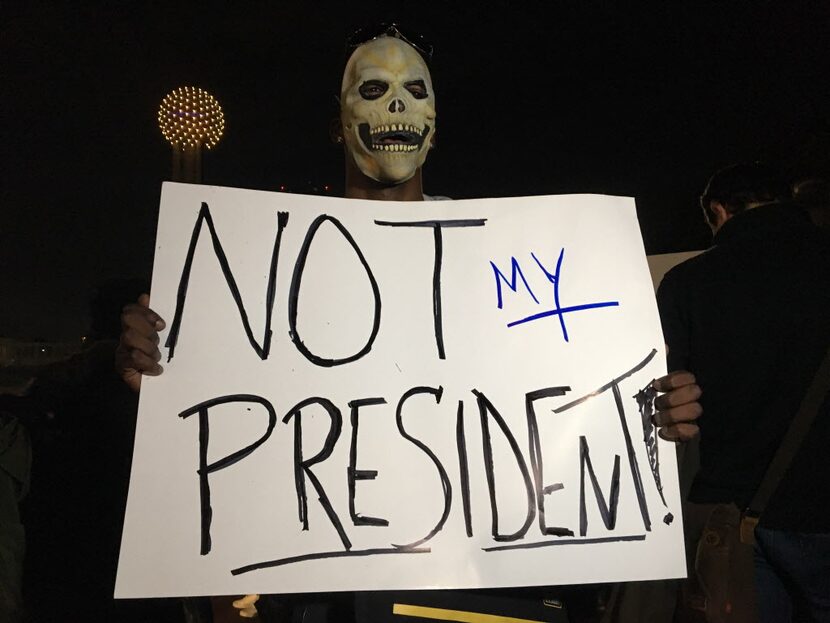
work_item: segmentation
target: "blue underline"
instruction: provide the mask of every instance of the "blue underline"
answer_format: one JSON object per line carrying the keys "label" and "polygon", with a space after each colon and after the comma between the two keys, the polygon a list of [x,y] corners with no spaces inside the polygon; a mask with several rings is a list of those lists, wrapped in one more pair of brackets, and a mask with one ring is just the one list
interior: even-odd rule
{"label": "blue underline", "polygon": [[614,301],[610,302],[594,303],[561,308],[547,311],[536,314],[508,323],[507,328],[547,317],[559,315],[560,317],[566,313],[591,309],[609,307],[619,306],[619,302]]}

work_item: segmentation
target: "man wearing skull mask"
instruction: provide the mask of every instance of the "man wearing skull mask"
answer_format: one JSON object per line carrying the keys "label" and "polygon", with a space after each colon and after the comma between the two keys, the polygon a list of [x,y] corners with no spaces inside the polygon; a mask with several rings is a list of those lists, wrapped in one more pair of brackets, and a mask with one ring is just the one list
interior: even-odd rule
{"label": "man wearing skull mask", "polygon": [[419,201],[425,198],[422,191],[422,167],[429,151],[434,145],[436,109],[434,92],[429,70],[421,53],[403,37],[394,24],[380,36],[358,46],[348,59],[344,72],[340,96],[340,123],[334,140],[345,145],[346,197],[353,198],[406,201]]}
{"label": "man wearing skull mask", "polygon": [[[435,95],[427,62],[432,50],[416,42],[416,37],[407,38],[393,23],[353,44],[343,75],[340,97],[340,116],[333,128],[332,137],[345,151],[345,198],[397,201],[422,201],[442,198],[423,195],[422,168],[429,151],[434,145],[436,112]],[[347,594],[327,595],[324,603],[311,603],[311,596],[302,596],[297,600],[279,596],[248,596],[233,603],[242,618],[259,616],[264,621],[291,620],[292,613],[307,623],[355,620],[375,621],[388,620],[387,610],[379,611],[394,597],[381,593],[359,593],[356,602]],[[134,391],[139,391],[142,375],[161,375],[158,331],[164,330],[165,323],[149,306],[149,296],[144,294],[135,305],[126,306],[122,315],[123,330],[116,358],[116,367],[122,378]],[[686,440],[696,435],[695,419],[700,415],[699,390],[692,375],[685,372],[677,372],[654,381],[655,388],[664,394],[658,399],[655,419],[665,439]],[[214,623],[237,619],[225,598],[214,598]]]}

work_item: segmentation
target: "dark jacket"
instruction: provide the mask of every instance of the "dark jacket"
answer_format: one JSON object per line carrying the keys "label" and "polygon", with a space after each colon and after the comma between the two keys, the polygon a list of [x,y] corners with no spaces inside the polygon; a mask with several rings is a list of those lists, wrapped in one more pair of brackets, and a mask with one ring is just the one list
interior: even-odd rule
{"label": "dark jacket", "polygon": [[[735,502],[741,509],[749,503],[830,343],[830,245],[825,234],[813,226],[802,211],[792,204],[769,204],[738,214],[725,223],[715,237],[713,248],[669,271],[659,289],[658,300],[669,356],[669,369],[687,369],[694,373],[703,391],[700,448],[701,467],[690,492],[690,501],[702,503]],[[762,526],[807,532],[830,532],[828,513],[830,506],[830,399],[826,402],[784,480],[762,516]]]}

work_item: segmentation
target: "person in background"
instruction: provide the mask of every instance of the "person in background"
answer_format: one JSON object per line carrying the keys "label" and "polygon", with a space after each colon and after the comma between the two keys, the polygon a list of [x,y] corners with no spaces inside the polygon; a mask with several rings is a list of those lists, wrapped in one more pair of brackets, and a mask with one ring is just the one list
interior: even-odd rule
{"label": "person in background", "polygon": [[[90,302],[91,323],[81,351],[68,358],[43,365],[13,369],[15,376],[24,381],[14,395],[0,395],[0,476],[13,476],[17,496],[28,490],[20,505],[20,518],[26,530],[26,556],[22,563],[22,594],[26,621],[117,621],[124,623],[152,620],[161,623],[179,621],[182,612],[179,604],[162,600],[116,601],[112,597],[125,502],[135,420],[136,398],[113,372],[112,362],[120,331],[117,311],[148,287],[141,279],[114,279],[101,284]],[[0,503],[0,525],[5,533],[17,505],[7,504],[5,496]],[[18,621],[0,608],[0,621]],[[0,579],[0,590],[13,588],[16,584]],[[0,558],[4,563],[11,560],[4,549]]]}
{"label": "person in background", "polygon": [[[830,248],[827,237],[811,223],[805,211],[792,201],[790,186],[775,168],[759,163],[731,165],[712,176],[699,202],[714,236],[711,249],[675,267],[666,275],[658,291],[658,302],[669,352],[669,369],[690,370],[704,392],[700,400],[706,415],[700,419],[700,468],[691,487],[686,516],[689,555],[698,555],[698,572],[706,600],[697,604],[713,621],[755,621],[755,597],[761,621],[830,621],[830,463],[826,445],[830,435],[830,399],[826,399],[808,435],[761,516],[754,549],[734,539],[740,514],[752,499],[830,344]],[[732,544],[727,565],[703,570],[704,549],[697,545],[701,534]],[[753,565],[757,592],[752,586]]]}

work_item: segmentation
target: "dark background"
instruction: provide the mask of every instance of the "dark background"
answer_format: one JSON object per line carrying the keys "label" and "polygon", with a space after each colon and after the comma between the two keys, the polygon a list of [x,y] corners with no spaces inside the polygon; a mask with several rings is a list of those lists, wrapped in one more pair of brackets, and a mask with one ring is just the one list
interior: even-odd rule
{"label": "dark background", "polygon": [[0,16],[0,114],[2,118],[0,200],[0,337],[76,340],[87,330],[87,303],[96,285],[110,278],[150,275],[160,182],[171,175],[170,150],[155,125],[158,105],[167,92],[182,85],[197,85],[214,94],[223,106],[228,127],[219,147],[205,156],[205,183],[301,193],[330,183],[333,196],[342,192],[342,154],[328,139],[328,122],[335,113],[346,35],[373,19],[397,20],[424,34],[436,47],[433,68],[439,114],[438,146],[425,165],[425,192],[461,198],[583,192],[635,195],[647,252],[656,253],[703,248],[710,242],[696,200],[708,176],[718,167],[740,160],[762,159],[785,166],[791,174],[826,174],[830,168],[829,2],[631,2],[579,2],[401,3],[193,3],[3,3]]}

